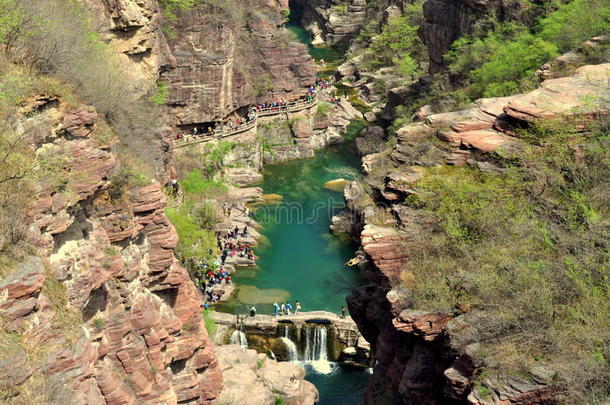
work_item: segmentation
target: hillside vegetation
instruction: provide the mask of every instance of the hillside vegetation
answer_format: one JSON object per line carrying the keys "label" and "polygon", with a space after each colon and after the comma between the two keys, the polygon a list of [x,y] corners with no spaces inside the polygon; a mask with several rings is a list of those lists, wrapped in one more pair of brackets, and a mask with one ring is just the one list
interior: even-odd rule
{"label": "hillside vegetation", "polygon": [[37,163],[34,151],[31,147],[31,138],[36,134],[37,128],[24,128],[18,120],[17,113],[32,96],[59,100],[63,109],[74,108],[82,104],[92,105],[112,127],[106,129],[105,138],[119,140],[118,151],[122,164],[119,172],[111,180],[125,179],[118,189],[131,184],[126,177],[144,175],[151,177],[158,175],[163,163],[159,148],[150,148],[150,142],[154,141],[158,115],[154,103],[143,100],[135,100],[112,52],[98,37],[83,6],[77,1],[0,0],[0,185],[0,261],[18,260],[28,253],[26,237],[26,209],[34,194],[33,186],[37,180],[60,168],[61,162],[48,165]]}
{"label": "hillside vegetation", "polygon": [[[534,74],[541,66],[565,52],[576,49],[580,44],[595,36],[606,35],[610,32],[610,0],[587,0],[530,2],[525,0],[518,0],[520,13],[510,16],[489,15],[476,23],[471,34],[458,39],[444,58],[447,68],[431,77],[427,77],[428,63],[428,53],[417,31],[424,21],[423,8],[425,1],[419,0],[405,7],[403,15],[380,27],[373,20],[362,29],[358,40],[367,45],[351,57],[363,55],[363,68],[370,71],[385,67],[393,67],[404,77],[404,84],[414,83],[425,77],[426,89],[425,94],[420,94],[407,105],[401,108],[398,114],[407,121],[419,107],[429,103],[437,113],[459,109],[481,97],[500,97],[531,90],[539,84],[540,79]],[[588,56],[591,63],[598,63],[609,58],[610,50],[607,44]]]}
{"label": "hillside vegetation", "polygon": [[[501,170],[484,172],[474,167],[439,166],[422,168],[423,178],[415,183],[413,195],[408,196],[404,204],[432,219],[435,225],[415,240],[403,243],[409,258],[401,273],[401,283],[410,293],[410,305],[416,309],[466,315],[475,328],[484,367],[478,376],[477,392],[484,397],[487,389],[482,382],[491,375],[511,375],[531,380],[529,372],[534,366],[545,366],[557,371],[554,382],[562,391],[561,402],[568,404],[601,404],[610,397],[610,129],[610,97],[585,98],[582,105],[595,106],[598,112],[583,130],[573,119],[555,119],[521,129],[514,134],[526,145],[517,153],[489,157]],[[457,40],[445,57],[446,65],[443,71],[426,77],[426,90],[399,106],[389,130],[393,131],[411,122],[414,111],[428,103],[437,113],[459,109],[480,98],[502,97],[529,91],[538,86],[541,80],[535,73],[541,66],[566,52],[573,51],[592,37],[610,34],[610,0],[574,0],[561,2],[522,2],[525,14],[516,19],[499,21],[493,16],[477,22],[472,33]],[[369,69],[393,65],[407,78],[424,77],[427,58],[416,32],[422,20],[421,2],[416,2],[402,16],[383,26],[377,36],[363,29],[360,39],[369,38],[370,46],[363,55]],[[610,61],[610,48],[607,42],[586,54],[586,63],[595,64]]]}
{"label": "hillside vegetation", "polygon": [[435,219],[436,228],[422,239],[406,245],[410,258],[402,274],[403,283],[413,292],[413,307],[420,309],[448,311],[475,311],[473,321],[477,329],[487,373],[512,373],[523,376],[535,365],[546,365],[558,371],[558,380],[566,390],[567,403],[597,404],[606,399],[610,389],[610,309],[610,182],[610,121],[601,117],[585,135],[571,130],[569,122],[558,122],[524,132],[520,135],[531,143],[521,155],[503,162],[505,173],[482,173],[478,169],[449,167],[430,168],[415,186],[417,194],[407,198],[406,205],[422,210]]}

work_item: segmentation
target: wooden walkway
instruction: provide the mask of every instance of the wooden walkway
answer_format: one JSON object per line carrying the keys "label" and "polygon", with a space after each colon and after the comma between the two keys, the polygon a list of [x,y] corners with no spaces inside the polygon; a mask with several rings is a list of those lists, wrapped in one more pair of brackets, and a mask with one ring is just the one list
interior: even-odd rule
{"label": "wooden walkway", "polygon": [[175,140],[175,147],[180,148],[217,139],[233,136],[247,131],[257,126],[257,121],[258,117],[264,117],[282,114],[299,112],[317,105],[317,97],[310,101],[301,101],[289,103],[280,107],[271,107],[263,109],[257,109],[256,116],[253,120],[232,129],[226,128],[214,130],[213,132],[199,135],[186,135],[180,139]]}

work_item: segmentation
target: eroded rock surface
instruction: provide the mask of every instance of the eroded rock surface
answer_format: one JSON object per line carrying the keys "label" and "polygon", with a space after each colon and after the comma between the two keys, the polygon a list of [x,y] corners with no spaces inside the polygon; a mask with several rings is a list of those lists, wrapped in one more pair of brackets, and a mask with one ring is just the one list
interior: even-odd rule
{"label": "eroded rock surface", "polygon": [[[532,368],[529,377],[501,376],[482,380],[488,391],[484,397],[474,388],[482,357],[476,325],[483,321],[484,311],[462,306],[449,313],[421,311],[414,308],[408,288],[410,273],[403,271],[403,265],[409,261],[409,246],[413,243],[426,243],[426,237],[434,233],[435,220],[427,213],[402,203],[410,196],[418,193],[418,184],[430,168],[442,165],[467,165],[482,171],[503,171],[502,159],[511,159],[518,155],[525,144],[518,136],[518,128],[537,123],[552,122],[557,119],[567,119],[577,130],[583,130],[594,116],[608,115],[607,107],[582,102],[588,98],[603,98],[607,88],[604,84],[610,71],[610,63],[580,67],[570,76],[545,81],[534,91],[509,97],[477,100],[470,109],[440,114],[422,113],[422,120],[403,127],[397,133],[397,144],[388,150],[366,156],[362,161],[368,175],[363,181],[350,183],[343,193],[349,209],[337,220],[337,225],[357,236],[369,262],[363,274],[374,283],[355,290],[348,298],[350,313],[375,354],[376,364],[373,375],[365,393],[365,402],[372,404],[382,399],[394,403],[411,404],[432,403],[505,404],[545,404],[557,402],[557,387],[552,383],[556,371],[545,367]],[[481,7],[493,2],[478,2]]]}
{"label": "eroded rock surface", "polygon": [[110,173],[118,163],[106,140],[100,137],[100,127],[104,125],[93,111],[85,106],[72,110],[60,104],[33,118],[50,123],[44,142],[33,144],[42,173],[31,212],[30,232],[38,251],[12,271],[0,284],[0,308],[5,328],[20,338],[5,341],[3,350],[15,358],[21,357],[23,373],[17,374],[13,391],[28,389],[46,403],[105,404],[214,403],[222,386],[222,377],[199,310],[200,298],[187,272],[175,259],[173,252],[178,241],[176,232],[164,213],[167,198],[156,181],[129,189],[119,186],[111,191]]}
{"label": "eroded rock surface", "polygon": [[304,380],[305,372],[303,368],[297,365],[286,362],[278,362],[269,358],[264,354],[258,354],[254,351],[237,345],[216,346],[216,355],[225,380],[225,385],[218,399],[219,403],[258,405],[273,405],[278,403],[277,398],[283,398],[285,404],[294,405],[312,405],[316,403],[319,397],[318,392],[314,385]]}
{"label": "eroded rock surface", "polygon": [[175,60],[175,67],[163,74],[163,79],[169,82],[169,103],[178,125],[185,125],[220,121],[240,108],[255,103],[258,97],[260,102],[266,102],[270,99],[295,99],[303,94],[303,90],[314,82],[316,71],[305,46],[295,41],[284,28],[281,11],[288,5],[273,1],[257,2],[250,0],[230,3],[226,8],[200,4],[195,9],[181,14],[179,20],[175,22],[176,38],[169,41]]}

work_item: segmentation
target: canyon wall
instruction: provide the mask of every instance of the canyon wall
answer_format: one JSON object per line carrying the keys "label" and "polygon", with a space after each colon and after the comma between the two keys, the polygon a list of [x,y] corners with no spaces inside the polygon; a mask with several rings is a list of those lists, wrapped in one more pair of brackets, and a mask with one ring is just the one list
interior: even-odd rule
{"label": "canyon wall", "polygon": [[[95,108],[51,94],[31,94],[10,124],[19,130],[34,155],[35,195],[29,209],[28,238],[33,247],[21,261],[2,268],[0,287],[1,342],[0,383],[1,400],[12,403],[137,404],[181,403],[214,404],[223,387],[223,378],[200,312],[200,296],[188,274],[173,255],[179,238],[165,214],[167,199],[161,187],[171,175],[173,147],[169,127],[161,125],[146,148],[163,162],[154,179],[137,172],[137,158],[126,168],[120,162],[124,149],[117,134]],[[167,41],[168,25],[157,0],[83,0],[94,28],[115,53],[135,99],[147,99],[163,81],[169,83],[169,106],[159,125],[189,124],[219,120],[262,97],[296,98],[315,79],[315,69],[304,45],[296,44],[284,31],[281,10],[287,8],[287,2],[269,0],[263,4],[236,2],[244,14],[238,17],[225,9],[198,8],[183,15],[173,25],[173,40]]]}
{"label": "canyon wall", "polygon": [[130,78],[131,88],[135,94],[142,97],[149,95],[156,85],[160,73],[174,67],[176,62],[170,50],[165,36],[161,28],[163,18],[157,0],[138,1],[134,0],[82,0],[89,10],[89,15],[83,18],[93,18],[94,27],[100,34],[100,39],[110,44],[118,59],[124,74]]}
{"label": "canyon wall", "polygon": [[184,13],[173,24],[176,33],[170,44],[175,60],[175,66],[161,76],[169,83],[170,96],[168,103],[177,125],[185,125],[220,121],[235,111],[254,103],[283,99],[296,99],[304,94],[304,89],[314,83],[316,71],[305,46],[297,42],[283,27],[282,10],[287,10],[287,4],[270,0],[262,3],[250,1],[244,2],[231,1],[222,6],[199,5],[194,9]]}
{"label": "canyon wall", "polygon": [[[90,106],[68,107],[60,100],[36,96],[23,108],[18,124],[31,129],[27,137],[35,151],[40,176],[30,214],[30,238],[35,249],[27,259],[16,266],[0,284],[1,304],[4,332],[13,338],[3,340],[3,358],[13,360],[2,363],[2,388],[9,401],[13,395],[16,403],[132,404],[149,403],[213,403],[222,386],[222,377],[199,311],[199,295],[186,271],[174,258],[173,251],[177,243],[177,235],[164,213],[166,198],[158,181],[142,179],[129,185],[118,183],[111,175],[117,164],[117,156],[110,150],[117,140],[108,133],[108,126]],[[14,381],[14,362],[21,363],[18,381]]]}
{"label": "canyon wall", "polygon": [[[558,387],[553,379],[557,372],[546,366],[535,365],[522,376],[500,374],[477,381],[476,376],[483,366],[483,343],[476,327],[486,320],[485,310],[463,307],[447,312],[421,311],[414,307],[408,286],[408,277],[418,277],[404,273],[404,265],[410,261],[409,245],[426,243],[434,233],[435,221],[432,213],[404,204],[407,197],[418,193],[417,182],[426,176],[426,169],[440,165],[465,166],[487,173],[498,173],[504,170],[498,162],[521,155],[525,142],[516,136],[515,129],[536,122],[567,118],[576,129],[584,129],[589,121],[608,114],[607,103],[602,111],[599,106],[582,103],[586,97],[603,97],[605,76],[610,70],[609,64],[581,67],[571,76],[545,81],[536,91],[507,97],[478,100],[472,109],[428,116],[422,121],[406,125],[397,132],[397,144],[389,149],[363,156],[363,167],[368,176],[362,181],[352,183],[344,190],[348,211],[333,219],[337,228],[348,229],[359,241],[369,263],[362,272],[372,283],[355,290],[348,298],[350,312],[365,339],[370,342],[376,361],[374,373],[365,393],[366,403],[435,404],[548,404],[557,403]],[[476,384],[485,385],[484,389],[475,389]]]}

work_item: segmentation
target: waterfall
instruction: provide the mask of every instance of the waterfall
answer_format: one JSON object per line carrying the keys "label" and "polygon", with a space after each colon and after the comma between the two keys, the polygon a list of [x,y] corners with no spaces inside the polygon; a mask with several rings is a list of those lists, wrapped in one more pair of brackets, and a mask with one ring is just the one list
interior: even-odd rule
{"label": "waterfall", "polygon": [[231,335],[229,343],[232,344],[236,344],[247,348],[248,346],[248,342],[245,333],[239,330],[235,330]]}
{"label": "waterfall", "polygon": [[304,361],[310,364],[316,372],[323,374],[327,374],[332,372],[333,368],[332,364],[328,361],[327,340],[327,329],[323,326],[316,326],[312,325],[305,327],[305,342]]}
{"label": "waterfall", "polygon": [[291,362],[295,362],[298,361],[298,351],[296,345],[290,338],[290,324],[286,324],[284,327],[283,337],[280,337],[280,341],[286,346],[286,350],[288,359],[287,360]]}
{"label": "waterfall", "polygon": [[298,353],[297,348],[294,342],[287,337],[280,337],[280,339],[284,344],[286,346],[287,352],[288,361],[293,362],[298,361]]}

